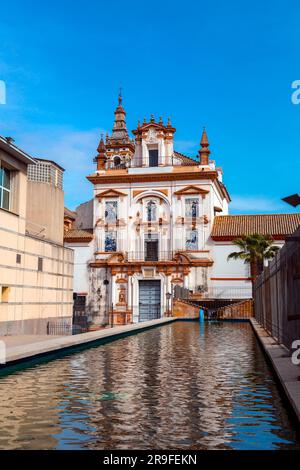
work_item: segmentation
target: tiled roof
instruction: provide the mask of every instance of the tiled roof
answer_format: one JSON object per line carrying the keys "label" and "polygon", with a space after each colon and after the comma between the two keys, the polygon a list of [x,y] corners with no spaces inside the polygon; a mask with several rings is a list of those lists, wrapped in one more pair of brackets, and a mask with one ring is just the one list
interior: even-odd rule
{"label": "tiled roof", "polygon": [[195,165],[199,164],[199,161],[196,160],[181,153],[176,151],[174,151],[174,156],[178,157],[183,163],[190,164],[195,164]]}
{"label": "tiled roof", "polygon": [[72,211],[66,207],[64,207],[64,216],[71,218],[75,220],[76,216],[76,212],[74,211]]}
{"label": "tiled roof", "polygon": [[211,236],[214,240],[230,240],[244,235],[255,234],[269,235],[276,239],[285,239],[285,237],[293,233],[300,226],[300,213],[293,213],[289,214],[279,214],[257,215],[235,215],[217,216],[215,217]]}
{"label": "tiled roof", "polygon": [[64,241],[67,242],[81,242],[79,241],[86,242],[91,241],[93,238],[93,229],[84,229],[86,230],[78,229],[72,229],[64,233]]}

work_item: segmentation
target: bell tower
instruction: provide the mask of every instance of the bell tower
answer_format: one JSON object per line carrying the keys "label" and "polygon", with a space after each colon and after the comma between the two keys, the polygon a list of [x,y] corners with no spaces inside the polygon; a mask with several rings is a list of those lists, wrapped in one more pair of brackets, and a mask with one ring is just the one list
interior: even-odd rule
{"label": "bell tower", "polygon": [[134,141],[129,138],[126,123],[126,114],[125,110],[122,105],[122,95],[120,90],[118,101],[118,105],[114,113],[115,117],[112,132],[110,137],[107,133],[105,145],[106,149],[106,155],[108,168],[116,167],[120,166],[121,168],[126,166],[126,162],[130,161],[135,151]]}

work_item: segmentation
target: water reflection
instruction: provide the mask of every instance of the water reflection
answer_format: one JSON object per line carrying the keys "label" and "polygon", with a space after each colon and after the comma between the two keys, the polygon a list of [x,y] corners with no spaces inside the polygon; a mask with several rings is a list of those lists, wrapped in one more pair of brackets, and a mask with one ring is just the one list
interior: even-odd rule
{"label": "water reflection", "polygon": [[33,367],[0,379],[1,407],[0,449],[85,449],[129,449],[263,449],[300,448],[299,440],[284,408],[270,372],[248,324],[200,324],[189,322],[179,322],[142,333],[108,344]]}

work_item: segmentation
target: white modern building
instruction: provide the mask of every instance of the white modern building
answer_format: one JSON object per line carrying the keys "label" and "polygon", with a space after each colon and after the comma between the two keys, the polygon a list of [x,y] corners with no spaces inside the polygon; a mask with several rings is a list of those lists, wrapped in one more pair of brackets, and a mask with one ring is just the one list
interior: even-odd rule
{"label": "white modern building", "polygon": [[222,169],[210,160],[209,142],[204,128],[198,154],[195,158],[188,157],[174,150],[173,139],[176,130],[169,121],[165,124],[160,117],[157,123],[153,117],[147,122],[139,123],[133,134],[134,138],[130,139],[125,122],[125,111],[120,96],[112,133],[105,141],[101,138],[95,159],[96,169],[88,178],[93,186],[93,200],[80,206],[78,216],[65,234],[65,245],[75,250],[75,270],[74,289],[80,304],[84,304],[96,323],[106,323],[112,319],[115,324],[142,321],[168,315],[171,307],[169,298],[176,284],[191,291],[196,299],[232,298],[243,299],[251,296],[251,283],[248,266],[239,261],[227,261],[227,256],[233,250],[232,239],[245,234],[259,233],[272,235],[278,244],[282,245],[286,236],[293,232],[300,223],[300,214],[254,215],[229,216],[228,212],[230,197],[223,181]]}

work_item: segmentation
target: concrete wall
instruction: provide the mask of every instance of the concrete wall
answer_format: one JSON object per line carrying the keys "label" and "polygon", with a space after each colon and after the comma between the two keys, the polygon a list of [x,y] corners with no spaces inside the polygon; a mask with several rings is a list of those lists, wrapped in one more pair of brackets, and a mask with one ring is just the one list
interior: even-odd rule
{"label": "concrete wall", "polygon": [[183,301],[177,300],[175,300],[173,304],[173,308],[172,315],[174,317],[186,318],[191,319],[195,319],[199,318],[199,307],[197,307],[193,305]]}
{"label": "concrete wall", "polygon": [[252,318],[254,314],[253,307],[253,299],[249,299],[244,301],[240,302],[221,308],[217,310],[217,318],[221,320],[224,319],[234,319],[239,320]]}
{"label": "concrete wall", "polygon": [[72,249],[74,254],[74,277],[73,288],[74,292],[79,293],[88,293],[90,289],[90,278],[88,266],[89,262],[93,259],[93,242],[87,243],[67,243],[66,241],[65,246]]}
{"label": "concrete wall", "polygon": [[[63,320],[72,324],[73,286],[73,251],[51,241],[46,241],[41,238],[27,235],[25,231],[27,220],[27,181],[26,166],[20,163],[17,158],[2,152],[0,158],[10,165],[13,172],[12,211],[0,209],[0,335],[26,333],[46,334],[48,321],[59,321]],[[35,184],[31,186],[30,197],[33,204],[41,195],[41,191],[34,193]],[[53,219],[53,225],[59,226],[63,218],[63,212],[61,219],[58,213],[59,220]],[[39,204],[45,203],[44,212],[47,213],[47,205],[45,200],[41,198]],[[56,205],[61,203],[61,195],[57,195]],[[39,258],[43,259],[39,267]]]}
{"label": "concrete wall", "polygon": [[[6,224],[5,228],[0,226],[0,289],[2,293],[8,287],[8,299],[2,299],[0,294],[0,335],[6,334],[33,333],[46,334],[47,321],[67,319],[71,324],[72,320],[73,288],[73,251],[62,246],[21,234],[11,229]],[[42,258],[42,271],[38,270],[38,257]],[[17,255],[20,255],[20,263],[17,262]],[[4,215],[0,214],[1,221]]]}
{"label": "concrete wall", "polygon": [[76,209],[76,219],[74,223],[74,228],[89,229],[93,228],[94,224],[93,223],[93,204],[94,202],[92,198],[91,200],[85,203],[80,204]]}
{"label": "concrete wall", "polygon": [[63,243],[63,235],[64,229],[63,225],[64,221],[64,194],[61,189],[51,184],[38,182],[28,181],[27,184],[27,195],[26,218],[26,228],[27,232],[33,235],[38,235],[53,242],[61,244]]}

